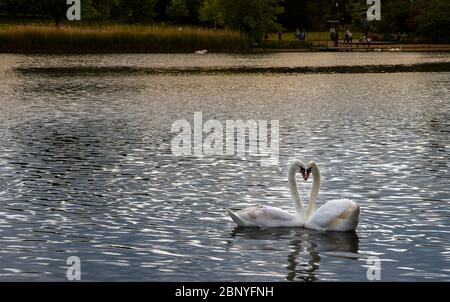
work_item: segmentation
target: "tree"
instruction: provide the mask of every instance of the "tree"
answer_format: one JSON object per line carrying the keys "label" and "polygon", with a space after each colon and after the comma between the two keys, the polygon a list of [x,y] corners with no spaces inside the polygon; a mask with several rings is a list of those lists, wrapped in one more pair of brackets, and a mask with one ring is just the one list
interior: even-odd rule
{"label": "tree", "polygon": [[[95,19],[100,21],[104,21],[109,19],[111,14],[111,10],[119,4],[118,0],[89,0],[91,1],[91,5],[90,6],[94,9],[95,13]],[[87,1],[83,0],[82,5]]]}
{"label": "tree", "polygon": [[[311,30],[322,30],[329,25],[326,21],[335,18],[336,8],[334,1],[330,0],[282,0],[282,4],[284,8],[284,12],[280,15],[278,19],[282,26],[293,31],[297,28],[303,28]],[[339,8],[342,10],[348,10],[347,2],[351,0],[339,0]],[[365,0],[356,0],[360,2]]]}
{"label": "tree", "polygon": [[182,21],[187,17],[189,16],[189,10],[187,9],[186,0],[171,0],[170,4],[167,6],[166,11],[168,17],[172,20],[176,22],[178,22]]}
{"label": "tree", "polygon": [[377,31],[384,33],[413,32],[415,28],[411,22],[414,18],[411,17],[411,15],[413,4],[410,0],[387,0],[384,2],[382,2],[382,11],[381,20],[376,22],[377,24]]}
{"label": "tree", "polygon": [[21,14],[23,15],[27,12],[29,4],[26,0],[0,0],[0,8],[6,12],[9,18],[14,19],[16,19],[20,13]]}
{"label": "tree", "polygon": [[127,18],[130,23],[135,22],[148,21],[146,22],[152,21],[156,15],[155,7],[158,1],[159,0],[120,0],[119,8],[120,12],[123,17]]}
{"label": "tree", "polygon": [[109,19],[111,15],[111,10],[119,4],[118,0],[81,0],[82,16],[82,20],[95,21],[103,22]]}
{"label": "tree", "polygon": [[199,9],[199,20],[206,23],[208,22],[214,24],[215,29],[216,28],[218,24],[223,25],[224,21],[223,15],[221,9],[219,0],[205,0],[202,5]]}
{"label": "tree", "polygon": [[277,21],[277,15],[281,14],[284,10],[284,8],[280,6],[278,0],[242,0],[238,1],[220,0],[220,6],[223,16],[224,25],[228,26],[235,29],[247,32],[254,41],[261,41],[265,33],[272,31],[277,31],[281,29],[281,25]]}
{"label": "tree", "polygon": [[430,37],[433,41],[438,42],[443,42],[447,43],[450,42],[450,1],[446,0],[420,0],[417,4],[417,10],[418,14],[415,19],[418,25],[417,32],[424,36]]}
{"label": "tree", "polygon": [[41,0],[43,4],[42,5],[43,11],[45,12],[49,12],[55,22],[55,24],[58,28],[63,19],[66,17],[67,9],[67,4],[66,0]]}

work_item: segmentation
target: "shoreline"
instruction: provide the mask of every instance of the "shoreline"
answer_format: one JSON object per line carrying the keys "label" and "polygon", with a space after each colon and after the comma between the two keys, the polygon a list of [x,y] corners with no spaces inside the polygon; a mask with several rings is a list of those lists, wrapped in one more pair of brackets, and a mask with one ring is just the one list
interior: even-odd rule
{"label": "shoreline", "polygon": [[405,52],[450,52],[450,44],[436,43],[411,43],[373,42],[368,45],[356,42],[350,45],[340,42],[338,47],[331,47],[330,41],[320,38],[316,40],[304,41],[282,40],[283,41],[269,40],[258,43],[252,43],[247,35],[238,31],[223,29],[215,30],[210,28],[167,25],[134,25],[114,24],[94,27],[84,26],[74,27],[67,25],[57,27],[46,25],[32,24],[26,25],[14,24],[0,25],[0,53],[9,54],[48,54],[52,55],[65,54],[121,54],[132,53],[136,54],[171,53],[175,54],[188,53],[193,53],[200,50],[206,50],[210,53],[229,53],[233,54],[258,53],[280,53],[289,52],[293,53],[316,52],[370,52],[394,51]]}
{"label": "shoreline", "polygon": [[287,48],[283,49],[255,48],[254,51],[261,52],[283,53],[290,52],[342,52],[346,53],[357,52],[444,52],[442,53],[450,52],[450,44],[393,44],[381,45],[373,44],[368,48],[367,46],[355,47],[350,48],[346,47],[342,43],[342,47],[337,48],[331,47],[329,48],[316,46],[312,46],[307,48],[295,49],[289,49]]}
{"label": "shoreline", "polygon": [[[364,47],[358,47],[348,48],[342,47],[338,49],[313,46],[301,48],[260,48],[256,47],[241,51],[233,50],[208,50],[208,53],[221,54],[241,54],[264,53],[296,53],[319,52],[332,52],[341,53],[364,52],[424,52],[422,53],[433,52],[450,53],[450,44],[396,44],[394,45],[371,45],[370,48]],[[195,52],[192,49],[184,50],[171,49],[166,51],[156,51],[141,49],[125,49],[121,50],[101,49],[63,50],[28,50],[17,48],[9,50],[4,50],[8,47],[2,46],[4,47],[0,47],[0,54],[21,54],[28,55],[32,54],[51,55],[77,55],[100,54],[186,54],[191,54]]]}

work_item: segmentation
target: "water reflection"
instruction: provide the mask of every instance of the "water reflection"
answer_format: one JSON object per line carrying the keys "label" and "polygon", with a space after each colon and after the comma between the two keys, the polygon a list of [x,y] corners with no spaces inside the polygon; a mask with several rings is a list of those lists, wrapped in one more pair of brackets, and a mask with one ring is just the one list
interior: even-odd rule
{"label": "water reflection", "polygon": [[[442,54],[406,54],[390,57],[355,53],[350,56],[322,55],[239,56],[217,55],[188,60],[190,56],[143,55],[97,56],[0,56],[0,260],[0,280],[65,281],[66,257],[78,254],[83,261],[83,281],[185,281],[194,280],[237,281],[322,280],[355,281],[366,280],[365,255],[376,255],[383,259],[383,281],[450,280],[449,168],[450,138],[449,74],[444,72],[426,73],[335,75],[258,74],[184,75],[109,74],[94,72],[88,76],[72,74],[69,68],[59,75],[14,72],[15,68],[77,66],[131,66],[149,68],[171,66],[311,66],[346,65],[366,61],[376,64],[430,62],[448,62],[450,57]],[[349,197],[362,205],[362,215],[357,234],[311,232],[303,229],[236,230],[223,208],[261,204],[293,210],[286,179],[287,164],[294,158],[315,159],[322,167],[324,179],[318,201],[319,205],[330,199]],[[280,120],[280,166],[262,167],[258,158],[224,157],[173,157],[170,148],[172,123],[179,119],[191,120],[195,111],[203,112],[204,119]],[[311,183],[302,182],[300,189],[302,196],[308,196]]]}
{"label": "water reflection", "polygon": [[320,267],[321,257],[321,253],[327,252],[336,256],[345,257],[351,259],[358,259],[359,238],[356,232],[321,232],[304,229],[278,228],[274,229],[256,228],[244,228],[238,227],[233,230],[231,237],[237,237],[249,240],[245,245],[252,245],[251,241],[259,240],[267,243],[267,245],[273,244],[276,246],[284,240],[288,240],[289,253],[287,257],[285,267],[287,271],[286,280],[291,281],[316,281],[318,279],[315,273]]}

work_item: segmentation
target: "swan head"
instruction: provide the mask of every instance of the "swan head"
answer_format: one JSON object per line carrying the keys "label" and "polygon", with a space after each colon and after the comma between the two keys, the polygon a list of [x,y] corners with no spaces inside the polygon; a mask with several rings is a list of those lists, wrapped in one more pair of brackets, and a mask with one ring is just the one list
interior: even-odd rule
{"label": "swan head", "polygon": [[290,170],[291,172],[295,173],[299,173],[303,175],[304,175],[305,171],[306,171],[306,167],[304,163],[300,160],[294,160],[291,165]]}
{"label": "swan head", "polygon": [[305,181],[307,181],[312,173],[313,174],[317,171],[318,167],[317,163],[314,161],[310,161],[306,166],[303,174],[302,174]]}

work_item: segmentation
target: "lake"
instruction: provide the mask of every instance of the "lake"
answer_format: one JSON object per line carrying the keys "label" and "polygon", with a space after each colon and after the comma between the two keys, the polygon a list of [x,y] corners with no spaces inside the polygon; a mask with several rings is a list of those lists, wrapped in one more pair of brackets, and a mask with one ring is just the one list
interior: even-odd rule
{"label": "lake", "polygon": [[[66,281],[67,257],[76,255],[81,261],[82,281],[367,281],[368,259],[374,256],[380,259],[382,281],[450,281],[450,72],[350,73],[201,73],[201,68],[263,67],[267,68],[410,64],[450,62],[450,54],[428,53],[300,53],[232,55],[85,55],[81,56],[33,55],[0,55],[0,281]],[[361,204],[361,221],[356,233],[321,232],[302,229],[237,229],[223,208],[241,208],[257,204],[274,206],[293,211],[287,181],[288,164],[296,158],[306,161],[315,160],[321,165],[322,183],[318,204],[340,197],[349,198]],[[202,112],[204,120],[279,120],[279,165],[263,166],[258,157],[244,156],[174,157],[171,148],[171,125],[178,119],[193,120],[194,112]],[[298,180],[303,200],[307,200],[312,183]],[[199,68],[199,73],[185,73],[182,68]],[[136,72],[158,68],[158,73]]]}

